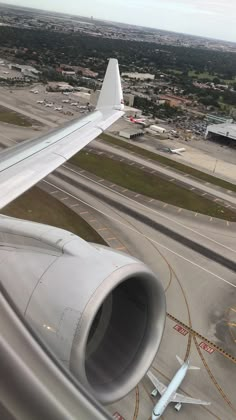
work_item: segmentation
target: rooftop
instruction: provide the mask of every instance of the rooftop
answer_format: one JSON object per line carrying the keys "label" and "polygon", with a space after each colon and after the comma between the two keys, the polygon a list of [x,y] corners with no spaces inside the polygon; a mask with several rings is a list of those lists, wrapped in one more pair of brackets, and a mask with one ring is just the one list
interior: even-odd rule
{"label": "rooftop", "polygon": [[222,124],[217,124],[211,125],[207,127],[207,135],[209,132],[215,134],[224,136],[234,140],[236,140],[236,124],[224,123]]}

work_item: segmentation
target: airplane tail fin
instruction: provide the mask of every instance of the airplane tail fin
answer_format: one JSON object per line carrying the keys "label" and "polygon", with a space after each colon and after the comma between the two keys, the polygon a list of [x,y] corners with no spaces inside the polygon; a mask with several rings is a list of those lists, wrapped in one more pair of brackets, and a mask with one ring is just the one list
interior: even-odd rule
{"label": "airplane tail fin", "polygon": [[[194,366],[193,366],[189,364],[189,360],[187,361],[188,365],[188,369],[191,370],[198,370],[201,368]],[[176,357],[181,366],[185,363],[177,354]]]}
{"label": "airplane tail fin", "polygon": [[96,109],[101,111],[110,109],[122,111],[124,108],[123,94],[121,84],[120,74],[119,71],[119,67],[117,59],[110,59],[109,62],[103,83]]}

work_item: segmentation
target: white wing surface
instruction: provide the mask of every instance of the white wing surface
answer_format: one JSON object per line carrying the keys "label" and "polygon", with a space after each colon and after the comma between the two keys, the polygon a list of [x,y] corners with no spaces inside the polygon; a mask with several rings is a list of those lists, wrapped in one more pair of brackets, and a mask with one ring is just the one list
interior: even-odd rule
{"label": "white wing surface", "polygon": [[39,138],[21,143],[0,153],[0,184],[1,188],[0,201],[0,209],[5,206],[34,185],[54,170],[65,162],[94,139],[123,115],[123,98],[119,70],[117,59],[110,59],[106,73],[97,107],[95,112],[89,114],[84,118],[78,120],[74,120],[59,128]]}
{"label": "white wing surface", "polygon": [[194,404],[205,405],[209,405],[212,403],[197,399],[191,398],[179,393],[175,393],[174,396],[170,402],[183,403]]}
{"label": "white wing surface", "polygon": [[150,370],[149,372],[148,370],[147,375],[153,384],[160,394],[161,395],[166,391],[167,387],[158,380],[155,376],[155,374],[154,376]]}

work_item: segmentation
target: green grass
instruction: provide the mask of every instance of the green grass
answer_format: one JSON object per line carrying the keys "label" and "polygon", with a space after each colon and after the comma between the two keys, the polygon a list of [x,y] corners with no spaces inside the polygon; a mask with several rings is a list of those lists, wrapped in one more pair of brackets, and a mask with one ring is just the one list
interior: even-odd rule
{"label": "green grass", "polygon": [[183,164],[170,159],[147,150],[135,145],[128,143],[125,141],[118,139],[106,134],[102,134],[100,137],[103,141],[112,145],[116,145],[127,150],[132,151],[139,155],[148,159],[151,159],[160,163],[164,165],[168,165],[172,169],[174,169],[184,173],[184,174],[188,174],[198,179],[198,180],[208,182],[214,185],[236,192],[236,185],[231,183],[207,174],[198,170]]}
{"label": "green grass", "polygon": [[[0,121],[6,123],[24,127],[32,127],[32,125],[34,121],[29,118],[25,116],[8,109],[1,106],[0,107]],[[39,125],[39,123],[36,124]]]}
{"label": "green grass", "polygon": [[79,216],[55,198],[43,191],[37,187],[34,187],[15,200],[1,211],[2,214],[26,220],[47,224],[67,230],[81,237],[87,241],[103,244],[107,244],[100,236],[90,225]]}
{"label": "green grass", "polygon": [[216,77],[217,77],[219,76],[211,75],[207,72],[203,72],[198,74],[193,70],[191,71],[189,71],[188,74],[189,77],[193,77],[198,79],[200,80],[205,79],[209,79],[207,80],[211,81]]}
{"label": "green grass", "polygon": [[131,166],[111,159],[105,156],[100,155],[96,155],[82,151],[71,159],[71,163],[77,165],[81,168],[89,171],[100,177],[108,180],[123,187],[170,204],[196,212],[211,216],[236,222],[236,213],[222,207],[203,197],[199,196],[193,192],[185,189],[159,177],[144,172],[137,168]]}

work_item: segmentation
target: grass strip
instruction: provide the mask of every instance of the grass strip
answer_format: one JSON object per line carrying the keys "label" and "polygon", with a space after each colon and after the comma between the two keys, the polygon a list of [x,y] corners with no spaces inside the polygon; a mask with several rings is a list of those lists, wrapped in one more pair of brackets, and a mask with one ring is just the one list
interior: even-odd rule
{"label": "grass strip", "polygon": [[107,245],[101,237],[85,220],[68,208],[62,203],[36,186],[15,200],[1,211],[2,214],[26,220],[47,224],[67,230],[79,236],[87,241]]}
{"label": "grass strip", "polygon": [[198,170],[183,164],[170,159],[166,157],[162,156],[140,147],[126,142],[116,138],[107,134],[103,134],[98,137],[104,141],[104,142],[112,145],[116,145],[122,148],[127,150],[132,151],[141,156],[158,162],[164,165],[168,165],[170,168],[175,169],[186,174],[188,174],[198,179],[198,180],[202,180],[226,189],[236,192],[236,185],[231,183],[207,174]]}
{"label": "grass strip", "polygon": [[210,216],[236,222],[236,213],[192,192],[161,178],[156,175],[147,174],[139,169],[122,162],[115,161],[105,156],[92,154],[84,151],[80,152],[71,159],[71,163],[72,163],[100,177],[133,191],[170,204],[192,211]]}
{"label": "grass strip", "polygon": [[[0,121],[6,123],[24,127],[32,127],[32,125],[34,121],[27,117],[23,115],[4,107],[0,106]],[[39,125],[39,123],[36,124]]]}

